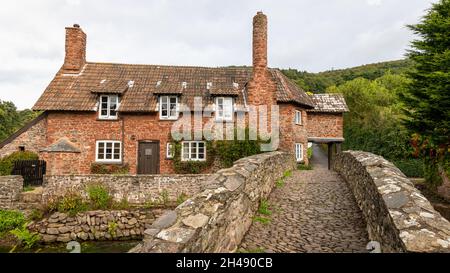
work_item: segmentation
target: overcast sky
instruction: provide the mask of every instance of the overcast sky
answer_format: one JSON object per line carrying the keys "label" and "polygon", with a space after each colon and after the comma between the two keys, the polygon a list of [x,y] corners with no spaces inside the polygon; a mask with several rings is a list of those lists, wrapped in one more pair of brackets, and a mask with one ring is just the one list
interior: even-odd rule
{"label": "overcast sky", "polygon": [[270,67],[293,68],[315,72],[402,58],[413,36],[404,25],[416,23],[433,0],[231,0],[224,1],[202,0],[148,0],[144,1],[126,0],[109,1],[105,0],[16,0],[1,2],[0,11],[0,99],[13,101],[20,109],[31,108],[64,61],[64,27],[78,23],[87,34],[87,61],[208,66],[251,65],[251,35],[252,17],[261,9],[268,17],[269,27],[268,50]]}

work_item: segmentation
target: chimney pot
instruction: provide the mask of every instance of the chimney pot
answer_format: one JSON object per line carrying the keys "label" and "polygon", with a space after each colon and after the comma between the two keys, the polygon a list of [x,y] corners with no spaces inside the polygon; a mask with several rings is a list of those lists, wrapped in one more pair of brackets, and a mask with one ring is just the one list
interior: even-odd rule
{"label": "chimney pot", "polygon": [[73,27],[78,28],[80,28],[80,25],[78,24],[74,24]]}

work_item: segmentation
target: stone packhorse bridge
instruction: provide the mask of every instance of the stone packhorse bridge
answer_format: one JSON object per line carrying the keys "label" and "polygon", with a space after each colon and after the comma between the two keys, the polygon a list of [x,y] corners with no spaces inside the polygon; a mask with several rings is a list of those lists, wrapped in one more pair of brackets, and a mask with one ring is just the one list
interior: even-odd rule
{"label": "stone packhorse bridge", "polygon": [[[241,159],[231,168],[222,170],[209,178],[209,182],[203,191],[155,221],[151,228],[146,230],[145,240],[130,252],[232,252],[242,250],[248,251],[281,252],[367,252],[366,245],[371,240],[380,242],[382,252],[450,252],[450,223],[434,210],[430,203],[394,165],[381,157],[369,153],[351,151],[339,153],[334,162],[335,171],[327,170],[326,157],[316,150],[313,162],[314,171],[297,171],[292,156],[278,151]],[[267,225],[254,221],[261,199],[267,199],[271,210],[270,221]],[[283,176],[287,170],[294,170],[292,176],[284,180],[284,185],[275,187],[275,182]]]}

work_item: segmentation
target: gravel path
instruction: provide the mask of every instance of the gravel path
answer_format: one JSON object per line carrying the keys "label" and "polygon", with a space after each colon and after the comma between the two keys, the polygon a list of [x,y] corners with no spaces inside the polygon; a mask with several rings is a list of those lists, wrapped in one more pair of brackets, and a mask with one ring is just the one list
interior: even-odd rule
{"label": "gravel path", "polygon": [[333,171],[327,170],[327,157],[316,146],[312,160],[313,170],[305,171],[294,171],[291,177],[287,178],[283,186],[275,188],[268,200],[272,214],[268,216],[260,215],[271,219],[266,225],[255,220],[242,242],[241,249],[251,252],[261,251],[270,252],[366,252],[365,247],[369,241],[364,220],[351,192],[345,182]]}

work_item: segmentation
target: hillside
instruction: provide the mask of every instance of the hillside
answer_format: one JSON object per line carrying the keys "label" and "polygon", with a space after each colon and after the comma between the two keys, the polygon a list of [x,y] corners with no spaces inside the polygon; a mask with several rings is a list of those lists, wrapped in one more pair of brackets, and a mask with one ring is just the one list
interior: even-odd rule
{"label": "hillside", "polygon": [[407,71],[412,67],[412,61],[405,59],[403,60],[398,60],[364,65],[351,68],[326,71],[318,73],[311,73],[304,71],[299,71],[295,69],[283,69],[282,72],[288,77],[296,82],[300,86],[306,90],[317,93],[321,93],[325,91],[328,86],[339,85],[359,77],[370,80],[374,80],[384,75],[388,70],[393,74],[401,74]]}

